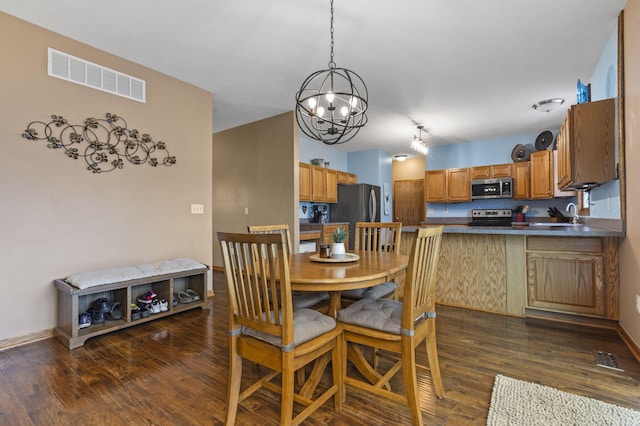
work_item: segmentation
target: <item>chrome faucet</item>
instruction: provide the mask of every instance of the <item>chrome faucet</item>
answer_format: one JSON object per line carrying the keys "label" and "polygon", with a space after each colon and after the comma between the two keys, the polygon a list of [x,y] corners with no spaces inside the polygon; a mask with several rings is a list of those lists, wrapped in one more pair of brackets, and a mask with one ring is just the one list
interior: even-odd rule
{"label": "chrome faucet", "polygon": [[571,223],[575,225],[576,224],[578,224],[579,220],[578,212],[577,210],[577,206],[573,203],[569,203],[566,208],[566,212],[569,212],[569,214],[572,206],[574,210],[574,214],[571,219]]}

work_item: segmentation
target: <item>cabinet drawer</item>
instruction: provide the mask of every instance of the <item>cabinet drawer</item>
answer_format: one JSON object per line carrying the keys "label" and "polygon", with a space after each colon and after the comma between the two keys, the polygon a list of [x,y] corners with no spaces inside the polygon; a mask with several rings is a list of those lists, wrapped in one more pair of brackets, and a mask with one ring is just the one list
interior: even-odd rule
{"label": "cabinet drawer", "polygon": [[561,237],[542,237],[528,236],[526,242],[527,251],[547,251],[570,252],[602,253],[602,242],[601,238],[593,237],[577,237],[573,238]]}

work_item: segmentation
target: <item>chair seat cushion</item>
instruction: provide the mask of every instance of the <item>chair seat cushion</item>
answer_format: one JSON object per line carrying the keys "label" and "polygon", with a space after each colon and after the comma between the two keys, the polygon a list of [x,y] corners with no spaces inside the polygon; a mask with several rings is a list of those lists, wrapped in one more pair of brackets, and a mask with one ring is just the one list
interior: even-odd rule
{"label": "chair seat cushion", "polygon": [[397,283],[391,282],[386,282],[381,284],[367,288],[360,289],[348,290],[342,292],[342,296],[347,298],[356,300],[370,297],[377,298],[384,297],[389,295],[395,291],[398,287]]}
{"label": "chair seat cushion", "polygon": [[[336,327],[336,321],[332,318],[328,316],[311,309],[301,308],[303,309],[295,309],[293,313],[294,327],[294,336],[293,343],[294,347],[330,331]],[[279,337],[262,332],[256,330],[248,327],[242,327],[242,334],[254,337],[261,340],[283,349],[282,341]]]}
{"label": "chair seat cushion", "polygon": [[380,299],[366,298],[355,302],[346,308],[339,310],[337,316],[337,320],[342,323],[351,324],[399,335],[401,331],[402,307],[402,302],[388,299]]}
{"label": "chair seat cushion", "polygon": [[310,308],[324,301],[329,300],[329,296],[328,292],[299,291],[292,291],[292,301],[294,309]]}

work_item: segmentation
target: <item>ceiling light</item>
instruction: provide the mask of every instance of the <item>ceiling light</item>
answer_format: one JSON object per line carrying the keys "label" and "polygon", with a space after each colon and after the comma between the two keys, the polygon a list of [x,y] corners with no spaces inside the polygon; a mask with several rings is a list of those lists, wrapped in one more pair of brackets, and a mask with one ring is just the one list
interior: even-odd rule
{"label": "ceiling light", "polygon": [[419,131],[419,136],[414,136],[411,145],[412,150],[413,150],[418,153],[426,156],[428,153],[428,148],[427,143],[422,139],[422,135],[421,133],[423,128],[425,128],[421,125],[417,127]]}
{"label": "ceiling light", "polygon": [[544,100],[538,102],[531,106],[535,109],[535,110],[548,113],[559,109],[565,100],[562,98],[552,98]]}
{"label": "ceiling light", "polygon": [[300,128],[306,136],[329,145],[340,144],[351,140],[367,122],[368,94],[365,83],[356,73],[345,68],[337,68],[334,59],[334,37],[333,0],[330,0],[330,60],[327,69],[314,72],[306,78],[296,96],[296,119]]}
{"label": "ceiling light", "polygon": [[405,161],[408,157],[408,155],[406,154],[397,154],[399,155],[395,155],[394,158],[395,160],[401,162]]}

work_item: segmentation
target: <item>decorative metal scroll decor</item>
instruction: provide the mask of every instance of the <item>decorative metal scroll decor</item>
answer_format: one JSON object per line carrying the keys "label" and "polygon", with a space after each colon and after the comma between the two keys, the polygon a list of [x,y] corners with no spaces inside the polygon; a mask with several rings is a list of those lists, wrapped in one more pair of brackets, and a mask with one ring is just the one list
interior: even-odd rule
{"label": "decorative metal scroll decor", "polygon": [[[125,159],[131,163],[138,165],[146,163],[154,167],[159,165],[170,166],[176,164],[176,157],[169,154],[164,141],[154,142],[149,134],[140,134],[137,129],[128,130],[126,122],[123,118],[107,112],[105,119],[86,118],[83,124],[69,124],[66,119],[59,115],[52,115],[49,123],[34,121],[29,124],[22,137],[33,141],[46,140],[48,149],[63,149],[67,156],[74,159],[83,158],[87,164],[87,169],[95,173],[109,172],[114,170],[123,168]],[[59,127],[58,134],[54,135],[55,129]],[[164,155],[158,160],[158,154]]]}

